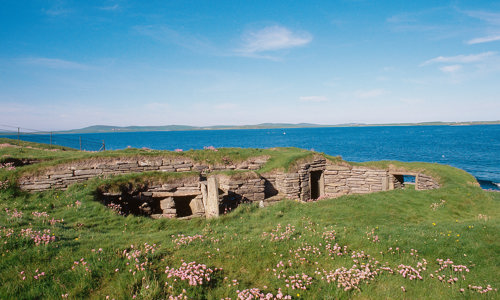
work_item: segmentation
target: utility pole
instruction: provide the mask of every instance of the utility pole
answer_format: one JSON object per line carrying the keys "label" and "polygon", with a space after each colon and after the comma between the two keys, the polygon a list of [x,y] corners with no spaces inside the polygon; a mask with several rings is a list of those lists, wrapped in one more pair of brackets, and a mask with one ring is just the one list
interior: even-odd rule
{"label": "utility pole", "polygon": [[82,151],[82,140],[80,135],[79,140],[80,151]]}

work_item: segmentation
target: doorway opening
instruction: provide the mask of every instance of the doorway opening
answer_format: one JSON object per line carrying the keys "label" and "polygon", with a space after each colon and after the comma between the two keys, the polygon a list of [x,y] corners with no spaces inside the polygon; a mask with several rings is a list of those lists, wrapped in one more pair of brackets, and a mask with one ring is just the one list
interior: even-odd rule
{"label": "doorway opening", "polygon": [[185,217],[193,215],[193,212],[191,206],[190,207],[191,201],[197,196],[174,196],[174,200],[176,212],[176,216],[179,217]]}
{"label": "doorway opening", "polygon": [[311,199],[317,199],[323,196],[324,192],[323,171],[311,171],[310,174],[310,183]]}
{"label": "doorway opening", "polygon": [[397,189],[406,188],[410,185],[411,186],[415,186],[416,182],[416,177],[415,175],[397,174],[399,175],[394,174],[394,188]]}

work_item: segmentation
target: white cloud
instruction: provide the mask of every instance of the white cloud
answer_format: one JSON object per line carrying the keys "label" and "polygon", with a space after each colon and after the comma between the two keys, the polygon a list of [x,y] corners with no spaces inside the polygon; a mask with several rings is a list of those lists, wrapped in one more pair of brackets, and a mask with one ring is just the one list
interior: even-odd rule
{"label": "white cloud", "polygon": [[386,90],[382,89],[373,89],[371,90],[363,90],[357,91],[354,93],[356,97],[362,99],[375,98],[389,93]]}
{"label": "white cloud", "polygon": [[265,27],[259,30],[246,32],[243,36],[243,46],[237,51],[243,55],[250,55],[264,52],[273,51],[292,48],[306,45],[312,41],[312,35],[304,31],[293,32],[287,28],[277,25]]}
{"label": "white cloud", "polygon": [[87,65],[82,64],[66,60],[50,58],[37,57],[39,58],[26,58],[18,60],[22,64],[42,67],[56,69],[69,69],[86,70],[91,68]]}
{"label": "white cloud", "polygon": [[327,97],[323,96],[303,96],[299,97],[300,101],[305,102],[325,102],[329,99]]}
{"label": "white cloud", "polygon": [[449,66],[444,66],[440,68],[441,71],[447,73],[455,73],[461,70],[462,69],[462,65],[447,65]]}
{"label": "white cloud", "polygon": [[487,51],[489,52],[478,53],[480,54],[460,55],[448,57],[441,56],[428,60],[421,64],[421,66],[423,66],[435,63],[472,63],[484,61],[484,60],[497,54],[497,52],[491,51]]}
{"label": "white cloud", "polygon": [[467,40],[467,44],[477,44],[491,42],[500,40],[500,35],[496,35],[494,36],[489,36],[477,38],[472,39],[468,41]]}

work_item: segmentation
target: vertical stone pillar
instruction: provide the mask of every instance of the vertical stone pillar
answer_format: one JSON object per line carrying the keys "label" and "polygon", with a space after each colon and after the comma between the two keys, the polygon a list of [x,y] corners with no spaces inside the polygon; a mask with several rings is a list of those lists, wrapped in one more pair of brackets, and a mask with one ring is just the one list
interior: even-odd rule
{"label": "vertical stone pillar", "polygon": [[207,183],[205,182],[200,182],[200,188],[202,196],[202,200],[205,211],[207,210],[208,192],[207,187]]}
{"label": "vertical stone pillar", "polygon": [[382,191],[386,191],[389,190],[390,175],[388,174],[387,174],[383,177],[382,178]]}
{"label": "vertical stone pillar", "polygon": [[219,185],[218,180],[216,176],[212,176],[208,178],[207,183],[207,199],[206,203],[205,212],[207,218],[214,218],[219,216]]}
{"label": "vertical stone pillar", "polygon": [[394,185],[395,179],[395,177],[391,174],[390,174],[388,179],[389,181],[389,190],[394,190],[395,188],[395,183]]}

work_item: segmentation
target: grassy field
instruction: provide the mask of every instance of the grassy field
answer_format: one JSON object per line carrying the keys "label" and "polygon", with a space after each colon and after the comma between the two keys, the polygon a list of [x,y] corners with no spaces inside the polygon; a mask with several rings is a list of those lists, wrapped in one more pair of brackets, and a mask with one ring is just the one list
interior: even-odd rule
{"label": "grassy field", "polygon": [[[13,183],[20,173],[35,166],[12,166],[8,161],[28,159],[49,162],[77,159],[91,155],[152,155],[148,151],[128,150],[98,154],[83,153],[68,149],[53,151],[34,146],[30,148],[0,147],[0,203],[0,298],[38,298],[181,299],[249,299],[263,297],[302,299],[402,299],[423,299],[500,298],[497,289],[500,285],[500,193],[481,191],[470,174],[447,166],[390,162],[374,162],[367,165],[380,166],[392,165],[413,169],[425,168],[439,177],[443,187],[433,191],[398,190],[365,195],[352,195],[339,198],[305,203],[287,201],[262,209],[254,205],[243,205],[231,213],[212,220],[197,219],[186,221],[129,216],[125,217],[96,201],[96,190],[103,182],[97,179],[76,185],[67,190],[30,194],[19,191]],[[272,156],[270,169],[284,164],[288,166],[311,153],[290,149],[284,157]],[[226,149],[216,152],[234,159],[243,158],[250,153],[240,149]],[[161,155],[191,155],[200,159],[218,159],[212,151],[195,151],[190,154],[169,153]],[[273,155],[272,150],[252,149],[252,154]]]}

